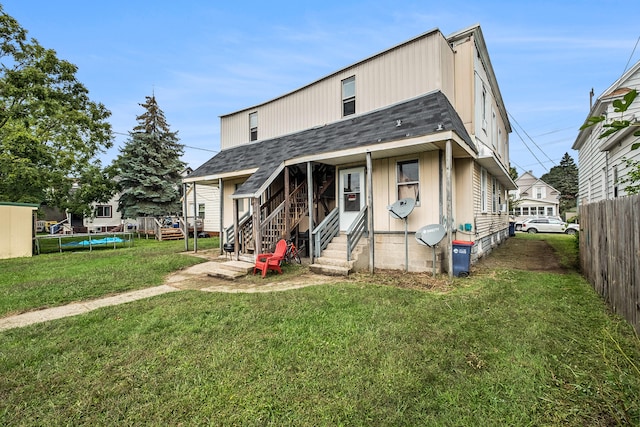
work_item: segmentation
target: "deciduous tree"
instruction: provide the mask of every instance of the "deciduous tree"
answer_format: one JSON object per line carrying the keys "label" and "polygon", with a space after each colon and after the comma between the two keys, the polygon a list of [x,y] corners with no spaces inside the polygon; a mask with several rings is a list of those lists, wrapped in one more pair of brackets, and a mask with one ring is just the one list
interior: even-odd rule
{"label": "deciduous tree", "polygon": [[69,200],[68,190],[81,179],[83,172],[93,167],[99,167],[99,163],[95,163],[95,156],[112,145],[111,128],[107,120],[111,113],[103,105],[90,100],[87,88],[76,79],[77,68],[74,64],[58,58],[54,50],[44,48],[34,39],[27,39],[27,33],[14,18],[5,13],[0,5],[0,199],[18,202],[45,203],[65,208],[75,206],[82,211],[86,210],[88,205],[80,206]]}

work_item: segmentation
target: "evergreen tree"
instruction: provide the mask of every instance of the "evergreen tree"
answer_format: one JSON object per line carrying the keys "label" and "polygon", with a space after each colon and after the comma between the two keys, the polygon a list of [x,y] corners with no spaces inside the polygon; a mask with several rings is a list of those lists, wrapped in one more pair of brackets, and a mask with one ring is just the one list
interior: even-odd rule
{"label": "evergreen tree", "polygon": [[560,192],[560,214],[576,205],[576,196],[578,192],[578,169],[574,161],[568,153],[565,153],[558,166],[554,166],[550,171],[541,177],[543,181],[552,186]]}
{"label": "evergreen tree", "polygon": [[171,132],[163,112],[159,107],[154,95],[146,97],[146,102],[139,105],[146,109],[144,113],[136,118],[139,124],[134,127],[129,139],[114,163],[118,176],[118,186],[121,193],[118,210],[124,218],[132,218],[148,216],[160,217],[180,212],[180,192],[181,172],[186,165],[179,159],[183,152],[183,145],[178,143],[177,132]]}

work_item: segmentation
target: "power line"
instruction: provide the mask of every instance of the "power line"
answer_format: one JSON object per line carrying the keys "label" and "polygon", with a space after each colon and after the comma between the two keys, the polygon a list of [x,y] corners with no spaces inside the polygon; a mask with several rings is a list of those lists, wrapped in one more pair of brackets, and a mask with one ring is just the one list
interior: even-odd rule
{"label": "power line", "polygon": [[[529,139],[545,156],[554,166],[556,165],[554,161],[548,156],[544,150],[543,151],[539,145],[531,138],[526,131],[518,122],[513,115],[509,112],[507,112],[508,114],[517,125],[519,127],[520,127],[523,132]],[[528,147],[525,142],[525,147],[526,145],[528,150],[530,148]],[[514,127],[514,131],[515,129],[517,134],[517,131]],[[530,150],[529,150],[530,152],[532,151]]]}
{"label": "power line", "polygon": [[639,42],[640,42],[640,36],[639,36],[634,47],[625,67],[622,74],[623,74],[626,72],[637,47]]}
{"label": "power line", "polygon": [[[189,146],[190,145],[181,144],[186,148],[198,150],[210,152],[214,153],[218,153],[220,151],[218,150],[212,150],[199,147]],[[114,134],[126,136],[130,136],[130,134],[129,133],[125,133],[113,131],[111,132]]]}

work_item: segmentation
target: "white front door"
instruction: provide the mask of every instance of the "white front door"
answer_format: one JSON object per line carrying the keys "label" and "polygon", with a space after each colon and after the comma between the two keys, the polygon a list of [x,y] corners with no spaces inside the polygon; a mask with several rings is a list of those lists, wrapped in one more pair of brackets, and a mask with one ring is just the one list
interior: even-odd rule
{"label": "white front door", "polygon": [[363,166],[358,168],[345,169],[340,171],[339,194],[340,224],[340,231],[346,231],[350,226],[365,205],[365,170]]}

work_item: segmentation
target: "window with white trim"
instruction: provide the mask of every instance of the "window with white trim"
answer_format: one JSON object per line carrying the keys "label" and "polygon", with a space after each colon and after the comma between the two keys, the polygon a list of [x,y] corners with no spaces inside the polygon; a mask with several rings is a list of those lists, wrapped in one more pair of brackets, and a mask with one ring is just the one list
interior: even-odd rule
{"label": "window with white trim", "polygon": [[398,199],[409,198],[414,198],[418,206],[420,201],[419,186],[419,163],[417,159],[415,160],[401,161],[397,162],[397,191]]}
{"label": "window with white trim", "polygon": [[343,117],[350,115],[355,114],[355,94],[355,75],[343,80],[342,81],[342,99]]}
{"label": "window with white trim", "polygon": [[205,217],[205,204],[203,203],[199,203],[198,206],[198,216],[200,219],[204,219]]}
{"label": "window with white trim", "polygon": [[498,208],[498,203],[497,186],[495,177],[492,177],[491,181],[492,183],[492,211],[493,213],[497,213],[499,206]]}
{"label": "window with white trim", "polygon": [[487,212],[487,173],[486,171],[483,167],[481,170],[481,212]]}

